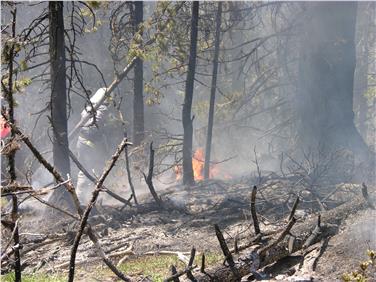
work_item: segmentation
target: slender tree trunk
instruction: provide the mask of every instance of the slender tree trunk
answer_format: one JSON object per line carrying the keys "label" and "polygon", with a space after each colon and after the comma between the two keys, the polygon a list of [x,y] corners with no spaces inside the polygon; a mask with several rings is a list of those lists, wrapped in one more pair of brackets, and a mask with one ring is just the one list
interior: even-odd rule
{"label": "slender tree trunk", "polygon": [[210,101],[209,110],[208,123],[207,134],[205,154],[204,173],[204,178],[207,179],[209,178],[210,168],[210,160],[212,140],[212,135],[214,119],[215,98],[217,83],[218,61],[219,53],[220,37],[220,33],[222,8],[222,4],[221,0],[218,4],[218,8],[216,18],[215,46],[213,62],[213,69],[211,87]]}
{"label": "slender tree trunk", "polygon": [[[132,140],[135,145],[139,145],[144,138],[144,111],[143,88],[143,62],[141,58],[137,58],[135,63],[134,70],[134,91],[133,114],[133,140]],[[133,21],[134,33],[138,32],[138,27],[143,21],[143,1],[136,1],[134,3],[135,11],[134,9]]]}
{"label": "slender tree trunk", "polygon": [[186,82],[184,102],[183,106],[182,115],[182,119],[184,132],[183,143],[183,184],[190,185],[194,184],[194,179],[192,163],[192,153],[193,131],[193,118],[191,118],[191,112],[193,96],[195,70],[196,66],[197,44],[198,25],[199,1],[193,1],[192,6],[191,28],[190,41],[190,52],[189,57],[188,70]]}
{"label": "slender tree trunk", "polygon": [[[49,41],[51,83],[51,119],[53,131],[53,164],[63,177],[67,177],[70,172],[67,117],[67,102],[66,79],[65,65],[66,59],[65,53],[64,32],[63,2],[49,1]],[[64,205],[70,208],[74,208],[69,193],[64,189],[56,189],[51,196],[50,201],[55,204]]]}
{"label": "slender tree trunk", "polygon": [[298,111],[300,123],[298,135],[303,148],[315,149],[319,148],[327,152],[343,148],[347,148],[354,152],[359,159],[363,160],[367,159],[368,149],[364,141],[357,130],[354,123],[353,100],[353,87],[355,64],[355,29],[357,6],[357,2],[307,2],[308,18],[304,27],[301,43],[299,67],[299,80]]}
{"label": "slender tree trunk", "polygon": [[[11,215],[12,221],[14,225],[13,237],[14,249],[14,258],[15,280],[13,281],[20,282],[21,280],[21,265],[19,235],[18,227],[16,223],[19,216],[18,213],[18,199],[16,195],[12,195],[12,208]],[[9,88],[5,91],[8,105],[8,119],[11,124],[14,124],[14,105],[13,92],[14,88],[13,86],[14,64],[15,52],[14,45],[12,45],[9,51],[9,64],[8,68],[9,74],[8,83],[7,87]],[[10,179],[10,184],[15,186],[16,182],[15,157],[16,150],[12,150],[7,154],[8,164],[8,168],[7,168]],[[13,3],[13,8],[11,12],[12,16],[12,39],[16,41],[16,21],[17,9],[15,3]],[[15,142],[15,134],[13,129],[11,132],[11,142]]]}

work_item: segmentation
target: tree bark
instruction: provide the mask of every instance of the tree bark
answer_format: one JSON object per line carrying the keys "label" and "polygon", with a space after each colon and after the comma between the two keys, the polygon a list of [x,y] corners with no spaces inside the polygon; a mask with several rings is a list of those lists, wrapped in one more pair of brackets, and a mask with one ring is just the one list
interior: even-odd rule
{"label": "tree bark", "polygon": [[[137,146],[141,143],[144,138],[144,111],[143,88],[143,62],[141,58],[137,58],[135,63],[134,70],[134,90],[133,113],[133,144]],[[133,22],[134,34],[137,33],[139,25],[143,22],[143,1],[137,1],[133,3],[135,8],[133,16]]]}
{"label": "tree bark", "polygon": [[355,64],[355,28],[357,8],[357,2],[306,2],[308,17],[303,28],[300,48],[298,94],[298,112],[300,123],[298,130],[299,140],[303,148],[320,149],[328,152],[342,148],[349,149],[355,153],[360,160],[367,160],[368,148],[357,130],[354,123],[353,100],[353,88]]}
{"label": "tree bark", "polygon": [[[67,177],[67,174],[70,174],[69,149],[68,136],[67,113],[67,102],[66,79],[65,65],[66,59],[65,53],[64,32],[63,3],[62,1],[56,2],[51,1],[49,4],[49,49],[50,57],[51,89],[51,119],[53,131],[53,161],[54,165],[63,177]],[[50,198],[50,202],[57,205],[64,205],[72,209],[74,208],[69,193],[64,189],[57,189],[52,194]]]}
{"label": "tree bark", "polygon": [[217,84],[218,62],[219,53],[220,37],[220,33],[222,8],[222,4],[221,0],[218,4],[218,8],[216,18],[215,46],[214,52],[213,65],[210,100],[209,109],[208,123],[206,145],[205,153],[204,174],[204,178],[207,179],[210,177],[210,163],[212,139],[212,135],[214,120],[215,97]]}
{"label": "tree bark", "polygon": [[[22,270],[21,272],[20,242],[18,225],[17,223],[19,215],[18,212],[18,199],[16,195],[12,195],[12,207],[11,216],[13,228],[12,233],[13,240],[14,256],[15,282],[21,282]],[[7,89],[2,89],[6,94],[6,98],[8,105],[8,119],[11,124],[14,124],[14,100],[13,96],[14,92],[13,82],[14,68],[14,59],[16,55],[14,44],[13,43],[9,51],[9,62],[8,69],[9,73]],[[17,150],[13,149],[15,150],[11,150],[7,156],[8,164],[8,168],[7,168],[10,180],[10,184],[16,184],[15,154]],[[12,39],[16,41],[16,30],[17,8],[15,3],[13,3],[11,12],[12,18]],[[11,131],[11,138],[9,142],[15,142],[15,133],[13,129]],[[2,85],[4,87],[3,82]]]}
{"label": "tree bark", "polygon": [[196,66],[197,46],[198,23],[199,3],[198,1],[193,1],[192,6],[191,28],[190,41],[190,49],[187,78],[186,81],[184,102],[183,106],[182,115],[182,119],[184,132],[183,143],[183,183],[187,185],[194,185],[194,179],[192,163],[192,154],[193,132],[193,118],[191,118],[191,112],[193,96],[194,84],[195,70]]}

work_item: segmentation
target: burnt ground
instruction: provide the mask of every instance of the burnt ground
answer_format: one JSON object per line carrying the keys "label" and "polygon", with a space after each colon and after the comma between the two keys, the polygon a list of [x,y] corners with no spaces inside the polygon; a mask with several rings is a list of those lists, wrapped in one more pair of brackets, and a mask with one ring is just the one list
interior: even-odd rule
{"label": "burnt ground", "polygon": [[[165,210],[159,210],[147,193],[138,199],[142,204],[138,207],[125,207],[114,205],[97,205],[98,213],[89,220],[101,237],[101,244],[115,263],[153,254],[188,254],[193,245],[199,253],[221,253],[212,225],[219,224],[229,245],[233,246],[234,238],[238,236],[240,244],[253,236],[253,228],[250,211],[251,179],[239,179],[225,182],[211,180],[186,190],[181,184],[158,192],[167,206]],[[265,269],[265,275],[281,281],[299,281],[298,278],[312,278],[316,281],[334,281],[339,279],[343,273],[354,270],[365,257],[365,253],[368,248],[376,249],[376,239],[375,235],[376,211],[366,210],[350,216],[341,227],[339,233],[326,242],[316,244],[303,260],[301,254],[295,254]],[[24,241],[23,258],[25,273],[42,272],[53,273],[67,272],[71,243],[77,226],[69,220],[63,218],[47,220],[45,215],[34,206],[24,210],[21,222],[21,237]],[[275,230],[284,226],[296,196],[300,195],[302,200],[296,213],[301,222],[316,214],[321,208],[312,194],[293,180],[269,179],[258,189],[257,200],[257,211],[259,215],[263,232]],[[80,268],[79,276],[84,281],[117,281],[112,273],[107,273],[105,277],[98,278],[92,271],[93,267],[101,265],[101,260],[97,257],[90,240],[85,235],[81,241],[76,260]],[[332,191],[337,191],[323,202],[327,209],[348,201],[360,194],[359,185],[346,184],[314,191],[322,199]]]}

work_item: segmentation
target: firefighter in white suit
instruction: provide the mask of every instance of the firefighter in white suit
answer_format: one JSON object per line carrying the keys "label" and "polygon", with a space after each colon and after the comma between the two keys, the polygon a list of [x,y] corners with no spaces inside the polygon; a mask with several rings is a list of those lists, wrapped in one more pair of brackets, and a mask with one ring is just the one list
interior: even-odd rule
{"label": "firefighter in white suit", "polygon": [[[104,168],[106,160],[106,137],[104,132],[105,122],[108,117],[108,104],[106,101],[95,110],[94,112],[90,105],[83,110],[81,114],[82,117],[88,113],[92,115],[92,116],[85,125],[81,128],[77,142],[78,159],[83,166],[92,174],[99,176]],[[81,203],[86,205],[89,201],[94,189],[94,184],[80,171],[78,175],[77,184],[77,193]],[[91,103],[95,107],[105,94],[107,88],[99,88],[96,92],[90,99]]]}

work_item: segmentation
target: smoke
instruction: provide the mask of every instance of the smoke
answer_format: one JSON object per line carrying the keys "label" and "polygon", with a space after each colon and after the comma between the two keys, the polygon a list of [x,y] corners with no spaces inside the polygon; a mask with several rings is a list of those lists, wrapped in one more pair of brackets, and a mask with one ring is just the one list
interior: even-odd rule
{"label": "smoke", "polygon": [[[299,25],[304,21],[304,5],[296,3],[282,4],[278,14],[267,8],[249,10],[247,15],[242,15],[241,9],[253,3],[237,3],[229,5],[237,14],[231,13],[238,21],[234,27],[222,35],[217,91],[212,152],[212,161],[218,165],[220,171],[235,177],[249,174],[257,169],[254,162],[257,156],[260,169],[264,171],[278,171],[280,167],[280,157],[282,152],[292,152],[297,144],[294,132],[296,128],[296,111],[303,111],[293,100],[297,97],[296,81],[299,73],[297,61],[300,54],[298,48],[300,32],[305,32],[294,27],[295,19]],[[145,92],[145,100],[152,98],[160,103],[145,106],[145,114],[146,142],[154,141],[155,148],[161,148],[172,139],[165,139],[166,135],[174,137],[177,144],[183,133],[181,115],[184,93],[185,72],[170,77],[165,76],[160,83],[161,96],[157,98]],[[51,151],[51,135],[48,103],[50,94],[47,75],[41,80],[36,80],[21,93],[16,95],[17,106],[16,111],[17,123],[32,139],[37,148],[44,153]],[[82,78],[86,88],[93,92],[111,82],[114,77],[114,67],[108,47],[111,36],[109,24],[105,20],[110,15],[100,9],[96,18],[104,23],[97,26],[97,32],[90,32],[78,37],[76,44],[81,51],[80,58],[95,65],[102,71],[104,82],[101,75],[90,65],[82,64]],[[208,104],[210,90],[212,49],[205,49],[200,46],[194,94],[193,108],[194,122],[193,150],[205,147],[206,139]],[[107,160],[123,136],[124,129],[132,137],[131,126],[133,113],[132,100],[132,74],[129,81],[125,79],[115,91],[111,110],[113,114],[113,121],[119,129],[111,131],[108,147],[98,154],[106,152]],[[34,172],[32,182],[34,186],[41,187],[54,181],[51,176],[44,168],[36,170],[39,165],[24,146],[17,154],[17,167],[26,175],[29,169]],[[33,20],[47,4],[19,5],[17,28],[18,32],[30,24]],[[86,104],[86,97],[84,92],[70,93],[70,105],[69,128],[73,128]],[[166,166],[172,166],[179,158],[179,146],[162,161]],[[174,172],[170,170],[160,178],[160,185],[174,181]],[[145,61],[145,82],[150,80],[153,74],[151,70],[153,62]],[[145,2],[145,19],[151,14],[155,4]],[[119,117],[117,109],[118,107],[126,122],[126,128],[115,121]],[[210,43],[212,34],[200,30],[200,37]],[[6,24],[9,19],[8,9],[2,9],[2,23]],[[71,164],[71,177],[75,180],[78,172],[76,166]],[[70,149],[76,154],[76,140],[71,140]],[[48,60],[48,53],[37,59],[36,63]],[[23,73],[24,77],[33,77],[34,71]],[[140,178],[140,169],[136,169],[135,178]],[[147,160],[142,165],[141,170],[147,170]],[[309,105],[309,100],[303,99],[301,104]],[[316,35],[320,36],[326,30],[318,30]],[[225,14],[224,19],[229,20],[230,15]],[[203,22],[204,29],[210,23]],[[145,160],[149,154],[145,149]],[[209,14],[214,12],[208,7]],[[69,2],[64,9],[69,9]]]}

